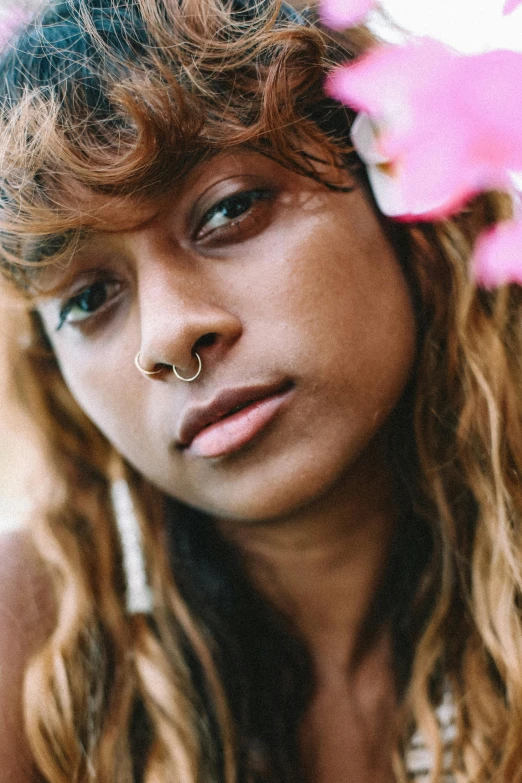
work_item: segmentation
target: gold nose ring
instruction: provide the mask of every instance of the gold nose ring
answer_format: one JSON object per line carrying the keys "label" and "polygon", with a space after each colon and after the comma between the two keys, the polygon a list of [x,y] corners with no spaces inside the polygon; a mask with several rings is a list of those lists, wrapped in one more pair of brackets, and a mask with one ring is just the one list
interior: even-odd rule
{"label": "gold nose ring", "polygon": [[146,371],[141,365],[139,360],[140,358],[140,352],[139,351],[135,357],[134,362],[136,367],[139,371],[142,374],[146,376],[150,376],[158,374],[162,372],[162,370],[161,369],[156,371]]}
{"label": "gold nose ring", "polygon": [[196,372],[192,377],[188,378],[181,376],[177,370],[176,366],[172,365],[172,369],[174,374],[180,381],[187,382],[191,382],[197,379],[201,373],[202,369],[202,361],[199,354],[196,351],[194,354],[195,358],[197,358],[198,362],[198,368]]}
{"label": "gold nose ring", "polygon": [[[192,377],[187,378],[179,374],[176,366],[172,365],[172,370],[174,374],[180,381],[187,382],[191,382],[197,379],[201,373],[202,369],[202,361],[200,355],[196,352],[193,354],[198,361],[198,369]],[[140,363],[140,352],[138,352],[134,360],[136,368],[145,376],[152,376],[161,373],[162,369],[154,371],[148,371],[143,368]]]}

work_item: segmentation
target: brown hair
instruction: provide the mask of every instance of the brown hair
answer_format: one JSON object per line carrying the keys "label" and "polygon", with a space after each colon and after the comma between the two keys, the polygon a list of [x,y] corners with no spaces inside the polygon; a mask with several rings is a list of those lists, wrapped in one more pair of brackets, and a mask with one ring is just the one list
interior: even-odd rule
{"label": "brown hair", "polygon": [[[302,781],[296,731],[310,696],[309,659],[285,620],[264,603],[242,574],[236,555],[202,516],[197,520],[200,540],[194,541],[192,512],[165,498],[123,462],[74,402],[64,383],[37,316],[30,313],[31,345],[19,351],[24,363],[22,395],[43,432],[58,489],[35,526],[35,538],[54,575],[58,604],[56,629],[29,667],[26,678],[26,726],[37,767],[51,783],[78,781],[166,783],[170,781]],[[347,140],[352,113],[324,97],[324,74],[335,64],[370,47],[373,39],[363,28],[332,38],[313,18],[273,1],[163,0],[68,0],[47,6],[3,57],[0,141],[0,228],[4,275],[31,301],[41,267],[68,255],[96,217],[71,196],[76,186],[101,196],[152,199],[204,157],[230,146],[247,145],[307,176],[317,178],[317,161],[303,154],[304,141],[317,144],[331,164],[353,167],[363,185],[366,177]],[[457,218],[437,224],[394,225],[382,220],[400,256],[416,298],[420,340],[417,370],[397,415],[403,428],[393,455],[400,468],[408,513],[406,558],[395,560],[389,576],[396,600],[388,612],[393,618],[402,700],[402,727],[397,741],[396,772],[405,781],[403,753],[414,726],[421,727],[435,754],[434,780],[442,779],[443,750],[434,711],[446,682],[451,686],[457,723],[452,766],[470,783],[519,780],[518,743],[522,730],[521,589],[522,343],[519,290],[514,287],[490,293],[475,289],[467,264],[476,233],[507,211],[498,195],[478,198]],[[122,474],[128,478],[139,514],[154,604],[152,615],[127,617],[121,552],[110,502],[109,483]],[[162,538],[167,516],[174,521],[171,559]]]}

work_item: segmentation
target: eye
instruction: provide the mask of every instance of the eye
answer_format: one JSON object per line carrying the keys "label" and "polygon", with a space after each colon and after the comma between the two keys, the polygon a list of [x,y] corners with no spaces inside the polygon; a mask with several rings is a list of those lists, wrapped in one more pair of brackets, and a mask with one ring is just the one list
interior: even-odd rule
{"label": "eye", "polygon": [[200,222],[196,234],[196,240],[205,239],[215,232],[220,233],[224,230],[233,229],[247,216],[255,212],[255,207],[273,200],[274,194],[270,190],[255,189],[236,193],[221,200],[207,211]]}
{"label": "eye", "polygon": [[87,320],[103,308],[109,302],[111,302],[120,290],[120,283],[113,281],[97,281],[66,301],[60,310],[57,331],[66,323],[71,324],[79,323]]}

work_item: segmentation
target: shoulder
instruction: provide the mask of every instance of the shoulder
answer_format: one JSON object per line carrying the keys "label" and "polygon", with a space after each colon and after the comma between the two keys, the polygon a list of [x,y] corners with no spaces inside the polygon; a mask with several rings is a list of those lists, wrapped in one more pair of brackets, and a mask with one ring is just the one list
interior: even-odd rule
{"label": "shoulder", "polygon": [[29,783],[33,780],[29,751],[24,737],[22,711],[22,689],[24,673],[30,658],[38,649],[52,629],[54,611],[50,578],[27,531],[18,531],[0,536],[0,783]]}
{"label": "shoulder", "polygon": [[0,650],[11,649],[13,645],[17,646],[21,645],[31,653],[46,637],[51,627],[54,613],[51,578],[48,571],[38,552],[28,530],[19,530],[6,534],[0,534],[0,617],[1,621]]}

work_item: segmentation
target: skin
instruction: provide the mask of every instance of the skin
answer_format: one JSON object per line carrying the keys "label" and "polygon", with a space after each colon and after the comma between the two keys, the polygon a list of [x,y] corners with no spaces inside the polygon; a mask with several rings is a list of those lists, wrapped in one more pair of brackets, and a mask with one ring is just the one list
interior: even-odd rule
{"label": "skin", "polygon": [[28,783],[36,780],[32,758],[23,727],[22,683],[28,661],[44,643],[53,629],[56,619],[49,574],[40,559],[29,534],[24,529],[1,535],[0,544],[0,621],[2,630],[0,640],[0,782],[5,783]]}
{"label": "skin", "polygon": [[[409,295],[398,264],[360,190],[337,194],[256,154],[236,154],[212,159],[159,206],[139,208],[127,202],[111,202],[100,209],[112,231],[97,231],[65,271],[49,270],[48,281],[63,288],[39,307],[66,381],[81,407],[132,464],[166,492],[223,520],[258,521],[282,519],[348,479],[347,474],[397,403],[408,376],[414,352],[414,327]],[[220,389],[289,379],[296,385],[291,401],[271,428],[247,448],[226,458],[196,459],[176,448],[176,437],[182,414],[191,403],[208,402]],[[193,237],[205,212],[226,196],[251,188],[272,190],[270,197],[253,204],[234,225],[226,224],[198,240]],[[105,278],[108,300],[91,319],[71,321],[86,315],[77,305],[57,332],[59,312],[69,297]],[[189,373],[196,369],[190,350],[209,334],[214,343],[198,348],[205,369],[195,384],[181,384],[169,370],[147,379],[137,372],[133,362],[138,349],[142,366],[152,371],[165,362]]]}
{"label": "skin", "polygon": [[[368,609],[380,583],[398,513],[393,480],[386,457],[386,424],[408,381],[415,353],[415,327],[409,292],[399,264],[360,188],[340,193],[290,171],[256,153],[239,150],[205,162],[161,201],[143,205],[115,199],[94,200],[77,189],[69,195],[90,215],[92,231],[67,268],[46,270],[38,307],[66,381],[79,404],[128,461],[164,491],[209,513],[242,551],[252,578],[269,599],[290,614],[309,646],[317,668],[317,692],[302,729],[304,757],[316,781],[390,781],[390,721],[395,709],[389,636],[385,632],[361,660],[356,654]],[[223,388],[287,381],[292,385],[286,401],[272,422],[245,447],[223,457],[203,458],[175,445],[181,419],[190,404],[208,402]],[[181,383],[165,365],[175,365],[187,375],[195,371],[194,347],[203,359],[203,374],[192,384]],[[70,300],[94,285],[100,309],[89,315],[84,301]],[[254,191],[257,196],[240,196],[239,214],[228,220],[222,199]],[[146,378],[137,371],[133,359],[139,350],[142,367],[159,373]],[[352,184],[345,173],[324,172],[344,185]]]}

